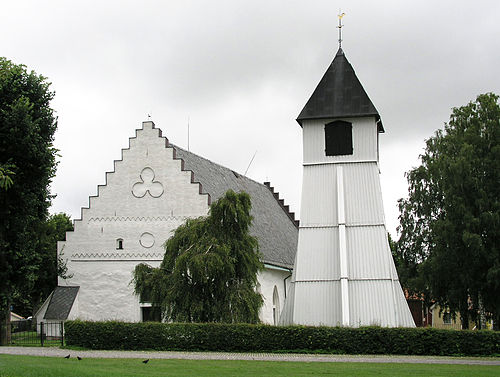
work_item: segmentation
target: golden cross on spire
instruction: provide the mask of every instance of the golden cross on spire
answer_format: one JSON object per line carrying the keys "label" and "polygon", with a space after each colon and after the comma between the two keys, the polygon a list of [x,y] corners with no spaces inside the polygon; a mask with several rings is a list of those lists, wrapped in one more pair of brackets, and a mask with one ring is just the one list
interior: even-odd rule
{"label": "golden cross on spire", "polygon": [[341,48],[342,38],[342,27],[344,26],[342,23],[342,19],[345,14],[346,13],[341,12],[341,10],[339,10],[338,18],[339,20],[339,24],[337,27],[339,30],[339,38],[338,40],[339,44],[339,48]]}

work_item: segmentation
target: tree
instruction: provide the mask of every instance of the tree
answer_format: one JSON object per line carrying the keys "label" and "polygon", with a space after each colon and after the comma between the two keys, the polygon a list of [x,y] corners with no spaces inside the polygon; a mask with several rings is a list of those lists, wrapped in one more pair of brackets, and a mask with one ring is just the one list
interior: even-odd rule
{"label": "tree", "polygon": [[409,185],[408,198],[399,200],[400,215],[399,238],[397,245],[398,252],[407,265],[410,278],[415,282],[419,281],[420,289],[428,289],[429,295],[443,307],[447,307],[453,312],[459,312],[464,329],[468,327],[469,319],[477,321],[478,313],[483,310],[493,314],[495,324],[500,320],[500,183],[500,108],[497,94],[480,94],[475,101],[453,110],[448,124],[427,141],[424,154],[420,156],[421,165],[406,173]]}
{"label": "tree", "polygon": [[7,190],[13,183],[12,177],[15,173],[11,170],[14,166],[7,164],[4,166],[0,166],[0,189]]}
{"label": "tree", "polygon": [[57,241],[65,241],[66,231],[73,231],[73,225],[69,215],[62,213],[51,215],[40,226],[37,235],[39,241],[36,250],[37,262],[35,263],[37,267],[34,284],[29,291],[16,291],[12,303],[15,313],[26,316],[33,315],[43,302],[58,284],[58,277],[67,278],[67,270],[66,263],[57,252]]}
{"label": "tree", "polygon": [[[0,317],[8,320],[10,304],[16,290],[25,290],[34,284],[38,261],[37,250],[38,241],[37,232],[41,223],[46,219],[50,203],[49,186],[56,169],[56,150],[53,146],[53,139],[57,124],[50,102],[55,94],[49,90],[49,84],[44,77],[27,71],[25,65],[16,65],[4,58],[0,58],[0,165],[3,170],[3,180],[10,187],[0,190]],[[0,333],[0,342],[6,342],[6,329]]]}
{"label": "tree", "polygon": [[141,296],[141,301],[151,301],[154,307],[161,311],[162,316],[165,320],[184,322],[216,322],[235,323],[240,322],[257,323],[259,319],[259,310],[263,302],[261,295],[256,290],[257,272],[263,267],[259,257],[257,240],[248,234],[252,219],[250,214],[251,204],[250,196],[245,193],[236,193],[230,190],[226,194],[211,206],[208,216],[188,220],[175,230],[174,235],[166,242],[164,259],[159,269],[143,264],[138,265],[134,272],[135,292]]}
{"label": "tree", "polygon": [[393,241],[389,232],[388,235],[388,239],[394,262],[402,288],[407,292],[409,298],[417,298],[422,301],[424,313],[428,313],[433,303],[432,297],[429,290],[427,283],[418,270],[420,264],[416,260],[416,256],[403,247],[401,247],[401,243]]}

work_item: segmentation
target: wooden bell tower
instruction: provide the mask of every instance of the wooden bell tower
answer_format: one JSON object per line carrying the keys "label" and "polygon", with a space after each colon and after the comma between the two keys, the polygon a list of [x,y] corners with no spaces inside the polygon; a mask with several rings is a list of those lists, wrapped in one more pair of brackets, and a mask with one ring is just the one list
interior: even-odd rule
{"label": "wooden bell tower", "polygon": [[414,323],[400,285],[388,242],[379,177],[378,138],[384,131],[379,114],[363,88],[343,51],[340,47],[334,59],[296,120],[303,129],[303,176],[300,225],[297,253],[289,292],[280,319],[281,324],[344,326],[356,327],[369,325],[414,327]]}

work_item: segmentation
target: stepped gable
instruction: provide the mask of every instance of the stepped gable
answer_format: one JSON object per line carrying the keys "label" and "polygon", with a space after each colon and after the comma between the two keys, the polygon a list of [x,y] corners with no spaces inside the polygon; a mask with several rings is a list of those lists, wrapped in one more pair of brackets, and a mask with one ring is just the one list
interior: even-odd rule
{"label": "stepped gable", "polygon": [[353,68],[347,59],[342,49],[340,47],[334,59],[323,76],[313,93],[297,118],[297,122],[302,126],[302,121],[306,120],[315,119],[345,118],[375,116],[377,123],[379,132],[384,132],[379,113],[371,101],[357,77]]}
{"label": "stepped gable", "polygon": [[[76,219],[73,219],[73,223],[80,222],[84,219],[84,212],[91,208],[91,199],[100,197],[100,190],[108,185],[108,179],[109,175],[114,174],[116,170],[116,165],[123,161],[123,156],[124,152],[130,150],[132,140],[137,139],[139,132],[143,132],[145,123],[151,123],[153,129],[158,131],[158,137],[163,138],[166,147],[173,147],[166,136],[163,136],[161,129],[156,127],[153,121],[146,121],[142,123],[142,127],[135,130],[135,136],[129,138],[129,146],[121,149],[121,154],[120,159],[113,160],[113,171],[105,171],[105,180],[104,184],[98,184],[96,194],[89,197],[87,206],[80,207],[80,218]],[[210,195],[208,192],[204,192],[201,182],[195,181],[194,173],[189,169],[184,167],[184,161],[181,160],[181,171],[191,171],[191,184],[199,184],[199,191],[200,195],[207,195],[207,200],[209,206],[212,200]],[[130,218],[132,217],[121,217],[131,220],[137,220],[141,217]],[[174,147],[174,159],[179,159],[181,158],[176,157],[176,150]],[[117,220],[119,218],[107,218],[107,221]],[[100,221],[99,219],[92,217],[90,221]],[[69,233],[74,231],[68,231]]]}
{"label": "stepped gable", "polygon": [[293,268],[298,236],[298,229],[294,218],[280,201],[269,187],[252,180],[240,174],[172,144],[168,145],[176,150],[175,157],[183,160],[183,169],[192,171],[194,175],[194,181],[199,182],[203,194],[208,194],[213,202],[223,196],[227,190],[231,189],[236,192],[245,191],[251,196],[252,206],[251,214],[254,218],[250,233],[258,239],[261,254],[264,263],[289,269]]}
{"label": "stepped gable", "polygon": [[[181,161],[181,170],[191,172],[191,184],[199,184],[199,195],[207,195],[208,205],[223,196],[227,190],[231,189],[236,192],[245,191],[251,196],[252,204],[251,214],[254,218],[250,233],[258,239],[263,263],[292,270],[294,261],[298,237],[298,223],[290,212],[288,208],[270,186],[259,183],[229,169],[177,146],[171,143],[153,123],[152,127],[158,130],[158,136],[164,139],[166,148],[173,148],[173,158]],[[93,197],[99,197],[101,187],[107,186],[108,175],[115,172],[117,163],[123,160],[123,152],[130,149],[130,141],[138,136],[140,129],[136,129],[134,137],[129,138],[129,147],[121,149],[121,158],[113,163],[114,169],[105,173],[105,183],[98,185],[96,195],[89,196],[89,203],[87,207],[82,207],[80,219],[74,219],[75,223],[81,221],[85,211],[91,208],[90,202]],[[117,219],[107,217],[104,221],[112,221]],[[89,221],[103,221],[92,217]]]}
{"label": "stepped gable", "polygon": [[273,194],[273,195],[278,202],[282,208],[287,214],[288,216],[294,223],[297,228],[299,227],[299,220],[295,220],[295,214],[294,212],[290,212],[290,208],[289,205],[285,205],[284,203],[284,199],[280,199],[279,194],[279,192],[275,192],[273,187],[272,187],[270,182],[264,182],[264,184]]}
{"label": "stepped gable", "polygon": [[[81,222],[84,217],[84,212],[91,208],[91,199],[99,197],[100,192],[101,188],[108,186],[108,176],[115,173],[116,169],[116,164],[123,161],[123,155],[124,151],[130,150],[131,141],[134,139],[137,139],[139,132],[143,130],[142,126],[141,128],[135,129],[135,136],[129,138],[129,143],[128,147],[121,149],[120,155],[120,159],[114,160],[113,163],[113,171],[105,171],[105,184],[97,184],[97,190],[95,195],[90,195],[88,199],[88,205],[80,208],[80,219],[73,219],[73,224],[76,225],[76,222]],[[160,138],[162,136],[161,129],[158,129]],[[164,138],[165,140],[165,145],[169,144],[168,143],[168,139]],[[70,232],[72,233],[75,231],[67,231],[66,234]],[[153,124],[153,128],[155,128],[154,123]],[[144,127],[144,121],[143,125]]]}

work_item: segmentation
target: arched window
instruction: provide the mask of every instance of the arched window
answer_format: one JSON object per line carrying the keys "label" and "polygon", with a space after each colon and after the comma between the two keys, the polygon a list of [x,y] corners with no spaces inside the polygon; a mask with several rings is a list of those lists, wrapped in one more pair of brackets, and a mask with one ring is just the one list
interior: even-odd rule
{"label": "arched window", "polygon": [[277,325],[279,320],[280,310],[279,296],[277,286],[274,286],[273,295],[273,319],[274,325]]}
{"label": "arched window", "polygon": [[123,239],[119,238],[116,241],[116,249],[118,250],[122,250],[123,248]]}
{"label": "arched window", "polygon": [[326,156],[351,155],[353,154],[352,129],[352,124],[345,121],[338,120],[332,122],[325,125],[325,152]]}

